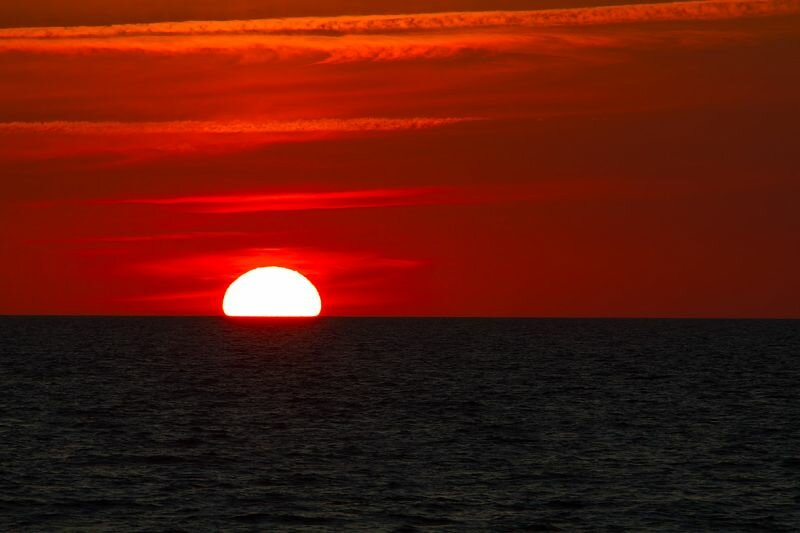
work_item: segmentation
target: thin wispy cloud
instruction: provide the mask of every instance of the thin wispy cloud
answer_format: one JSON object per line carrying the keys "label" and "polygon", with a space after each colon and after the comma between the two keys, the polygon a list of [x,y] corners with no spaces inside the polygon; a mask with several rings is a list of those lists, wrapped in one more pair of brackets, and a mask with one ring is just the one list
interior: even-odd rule
{"label": "thin wispy cloud", "polygon": [[245,193],[214,195],[196,195],[142,198],[114,198],[87,200],[84,204],[99,206],[116,206],[127,205],[166,209],[192,213],[215,214],[244,214],[249,213],[378,208],[431,205],[456,205],[529,202],[533,203],[628,197],[641,197],[647,195],[652,189],[682,191],[683,183],[650,183],[646,186],[623,180],[547,180],[523,185],[497,183],[491,189],[467,186],[453,187],[444,186],[391,188],[335,191],[309,191],[262,193]]}
{"label": "thin wispy cloud", "polygon": [[277,211],[324,210],[335,209],[353,209],[450,203],[465,201],[463,192],[444,188],[431,188],[405,188],[340,191],[221,195],[98,200],[91,203],[103,205],[136,205],[155,206],[193,212],[216,214],[249,213]]}
{"label": "thin wispy cloud", "polygon": [[257,51],[265,59],[287,59],[310,56],[319,62],[384,61],[424,58],[442,58],[474,52],[510,52],[536,49],[537,53],[570,45],[591,46],[598,43],[591,39],[578,39],[570,27],[676,21],[702,21],[798,14],[800,10],[800,0],[706,0],[698,1],[526,11],[457,12],[424,14],[348,16],[225,21],[199,21],[57,28],[16,28],[0,30],[0,52],[28,52],[72,54],[90,52],[121,52],[167,54],[207,52],[236,53]]}
{"label": "thin wispy cloud", "polygon": [[283,34],[359,34],[503,27],[539,27],[689,20],[706,20],[790,14],[800,12],[800,0],[701,0],[695,1],[522,11],[493,11],[323,17],[308,17],[222,21],[197,21],[99,26],[0,29],[0,40],[19,39],[62,39],[218,35],[231,36],[253,34],[258,35]]}
{"label": "thin wispy cloud", "polygon": [[[240,231],[194,231],[190,232],[159,233],[148,235],[121,235],[80,237],[55,239],[51,238],[26,241],[31,244],[68,245],[111,245],[140,243],[145,244],[165,242],[170,242],[208,240],[225,240],[249,235],[249,233]],[[53,207],[53,202],[41,202],[31,207]]]}
{"label": "thin wispy cloud", "polygon": [[48,158],[81,157],[91,154],[108,154],[121,157],[119,161],[129,163],[170,155],[202,153],[206,155],[229,153],[271,144],[320,141],[388,133],[399,133],[446,127],[483,119],[468,117],[412,117],[408,118],[362,118],[275,120],[199,120],[150,122],[128,121],[30,121],[0,122],[0,134],[6,137],[6,144],[0,143],[0,157],[23,160]]}
{"label": "thin wispy cloud", "polygon": [[123,53],[165,55],[208,53],[243,55],[250,61],[278,61],[299,60],[320,63],[337,63],[359,61],[392,61],[416,59],[438,59],[474,53],[506,53],[528,49],[535,44],[543,50],[563,48],[562,40],[569,44],[575,37],[520,35],[503,30],[486,30],[482,33],[476,29],[465,32],[386,34],[349,34],[338,36],[257,34],[253,33],[235,34],[213,33],[137,36],[67,38],[0,39],[0,53],[17,52],[76,55],[88,53]]}
{"label": "thin wispy cloud", "polygon": [[14,122],[0,122],[0,132],[20,132],[97,135],[158,134],[220,134],[338,132],[384,131],[430,128],[458,123],[477,119],[449,117],[440,118],[432,117],[417,117],[413,118],[372,118],[326,119],[277,121],[174,121],[154,122],[64,121]]}

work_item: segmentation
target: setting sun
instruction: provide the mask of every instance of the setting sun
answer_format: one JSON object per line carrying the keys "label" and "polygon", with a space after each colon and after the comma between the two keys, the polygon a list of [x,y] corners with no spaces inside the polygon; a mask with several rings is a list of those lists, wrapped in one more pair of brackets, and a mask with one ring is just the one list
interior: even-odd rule
{"label": "setting sun", "polygon": [[275,266],[254,269],[240,276],[228,287],[223,300],[223,311],[227,316],[250,317],[307,317],[318,316],[321,310],[321,299],[316,287],[303,275],[293,270]]}

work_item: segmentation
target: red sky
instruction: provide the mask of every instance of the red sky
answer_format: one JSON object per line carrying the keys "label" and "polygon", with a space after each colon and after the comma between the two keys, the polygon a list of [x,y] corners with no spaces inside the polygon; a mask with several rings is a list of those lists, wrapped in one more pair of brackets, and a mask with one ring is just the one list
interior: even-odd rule
{"label": "red sky", "polygon": [[321,289],[325,315],[369,315],[800,317],[800,0],[699,1],[605,6],[596,1],[450,0],[431,1],[361,0],[337,1],[33,0],[0,5],[0,314],[219,314],[224,288],[241,273],[256,266],[277,265],[299,269]]}

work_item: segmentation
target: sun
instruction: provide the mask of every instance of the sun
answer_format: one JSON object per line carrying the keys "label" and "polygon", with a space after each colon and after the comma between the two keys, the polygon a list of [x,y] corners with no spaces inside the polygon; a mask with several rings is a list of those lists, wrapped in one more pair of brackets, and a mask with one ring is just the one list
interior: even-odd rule
{"label": "sun", "polygon": [[315,286],[303,275],[293,270],[275,266],[252,269],[235,280],[227,289],[222,302],[224,315],[236,317],[308,317],[319,316],[321,309],[321,298]]}

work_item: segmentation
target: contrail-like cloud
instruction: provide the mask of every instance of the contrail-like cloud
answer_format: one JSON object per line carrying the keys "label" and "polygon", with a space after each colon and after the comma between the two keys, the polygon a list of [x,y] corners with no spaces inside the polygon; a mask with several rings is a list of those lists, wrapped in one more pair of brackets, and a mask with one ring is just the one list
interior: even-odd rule
{"label": "contrail-like cloud", "polygon": [[146,122],[90,121],[56,121],[0,122],[0,158],[29,159],[73,157],[89,154],[107,153],[122,156],[122,161],[139,161],[171,154],[185,154],[200,152],[207,154],[221,154],[276,143],[320,141],[348,137],[410,132],[440,128],[483,119],[466,117],[414,117],[410,118],[360,118],[281,120],[232,120],[226,121],[210,120]]}
{"label": "contrail-like cloud", "polygon": [[[636,196],[646,193],[655,186],[651,183],[645,185],[618,180],[549,180],[526,184],[496,184],[492,188],[439,186],[380,188],[331,191],[249,192],[215,195],[192,195],[144,198],[109,198],[85,201],[91,205],[104,206],[135,205],[198,213],[219,214],[345,209],[354,209],[432,205],[458,205],[496,203],[537,202],[605,197]],[[674,184],[666,183],[657,185],[674,188]]]}
{"label": "contrail-like cloud", "polygon": [[575,36],[548,36],[538,39],[533,35],[521,36],[507,30],[482,33],[476,30],[467,33],[433,32],[370,34],[347,34],[335,36],[308,34],[285,35],[249,33],[199,33],[103,36],[68,38],[0,38],[0,53],[9,52],[64,54],[102,53],[107,52],[173,55],[177,54],[214,53],[246,54],[250,60],[289,60],[301,58],[321,63],[333,63],[357,61],[385,61],[445,58],[471,52],[505,52],[536,47],[549,49],[575,45]]}
{"label": "contrail-like cloud", "polygon": [[574,31],[575,27],[617,24],[681,21],[701,21],[800,14],[800,0],[704,0],[696,1],[529,11],[453,12],[424,14],[347,16],[223,21],[198,21],[100,26],[0,29],[0,52],[26,52],[71,54],[108,51],[161,54],[193,53],[210,51],[225,52],[258,51],[263,58],[287,59],[315,55],[319,62],[384,61],[449,57],[475,51],[506,52],[532,49],[541,52],[548,48],[595,44],[591,37]]}
{"label": "contrail-like cloud", "polygon": [[222,21],[197,21],[96,26],[0,29],[0,40],[19,39],[65,39],[218,35],[320,34],[324,35],[367,34],[379,34],[416,31],[508,27],[541,27],[674,21],[679,20],[709,20],[794,14],[800,13],[800,0],[701,0],[696,1],[523,11],[455,12],[418,14],[315,17]]}
{"label": "contrail-like cloud", "polygon": [[121,204],[159,206],[187,211],[214,214],[252,213],[261,212],[345,209],[355,209],[449,203],[466,201],[456,191],[444,188],[428,188],[371,189],[367,190],[249,194],[127,199],[94,201],[90,203],[102,205],[117,205]]}
{"label": "contrail-like cloud", "polygon": [[414,118],[375,118],[321,119],[284,121],[177,121],[155,122],[101,122],[79,121],[13,122],[0,122],[0,133],[17,133],[21,132],[90,135],[195,134],[257,134],[262,133],[355,132],[412,130],[439,127],[474,120],[474,118],[446,118],[418,117]]}

